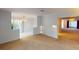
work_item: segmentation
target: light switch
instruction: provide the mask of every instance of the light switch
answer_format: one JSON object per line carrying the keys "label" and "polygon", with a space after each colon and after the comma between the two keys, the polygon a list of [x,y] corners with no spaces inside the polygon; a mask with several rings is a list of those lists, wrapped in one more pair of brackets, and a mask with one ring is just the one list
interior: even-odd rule
{"label": "light switch", "polygon": [[57,26],[56,25],[52,25],[52,28],[57,28]]}

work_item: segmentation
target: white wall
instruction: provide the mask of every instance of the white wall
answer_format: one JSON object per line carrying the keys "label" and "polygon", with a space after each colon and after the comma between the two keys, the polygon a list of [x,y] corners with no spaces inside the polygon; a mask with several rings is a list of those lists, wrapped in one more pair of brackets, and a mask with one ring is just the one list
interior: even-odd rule
{"label": "white wall", "polygon": [[[64,17],[75,16],[79,16],[79,12],[78,11],[76,12],[77,11],[71,12],[69,12],[65,11],[67,12],[56,13],[52,14],[54,13],[46,15],[43,16],[43,22],[42,20],[44,29],[43,33],[44,32],[43,34],[45,34],[52,37],[57,38],[57,25],[57,21],[59,17]],[[52,27],[53,24],[55,28],[53,28]],[[55,26],[56,26],[56,27],[55,27]]]}
{"label": "white wall", "polygon": [[25,22],[24,23],[24,31],[26,34],[33,35],[34,33],[34,28],[37,28],[37,16],[31,16],[33,17],[28,16],[30,17],[27,16],[27,18]]}
{"label": "white wall", "polygon": [[52,25],[57,26],[57,21],[56,16],[52,15],[47,15],[43,16],[43,34],[53,37],[55,37],[56,39],[57,35],[57,28],[52,28]]}
{"label": "white wall", "polygon": [[11,27],[11,12],[4,11],[0,10],[0,43],[2,43],[10,41],[15,40],[19,38],[19,31],[17,30],[12,30]]}
{"label": "white wall", "polygon": [[40,34],[40,27],[43,23],[42,22],[42,16],[37,16],[37,24],[36,28],[35,26],[33,30],[34,34]]}

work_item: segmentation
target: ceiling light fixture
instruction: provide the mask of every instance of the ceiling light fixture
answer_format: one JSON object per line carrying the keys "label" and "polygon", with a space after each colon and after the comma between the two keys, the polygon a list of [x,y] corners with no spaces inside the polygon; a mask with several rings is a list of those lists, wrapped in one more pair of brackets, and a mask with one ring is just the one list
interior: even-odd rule
{"label": "ceiling light fixture", "polygon": [[40,12],[42,12],[42,13],[46,10],[41,9]]}

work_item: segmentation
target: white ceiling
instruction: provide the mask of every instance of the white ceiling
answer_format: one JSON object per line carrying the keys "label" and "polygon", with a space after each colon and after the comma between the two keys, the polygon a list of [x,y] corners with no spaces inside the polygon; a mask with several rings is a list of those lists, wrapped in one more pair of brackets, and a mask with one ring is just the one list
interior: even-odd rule
{"label": "white ceiling", "polygon": [[[77,11],[75,12],[79,11],[79,8],[1,8],[1,10],[4,10],[14,12],[24,13],[29,14],[36,15],[40,15],[51,14],[51,13],[55,14],[63,12],[64,13],[65,12],[66,13],[73,12]],[[44,10],[44,12],[40,12],[40,10]]]}

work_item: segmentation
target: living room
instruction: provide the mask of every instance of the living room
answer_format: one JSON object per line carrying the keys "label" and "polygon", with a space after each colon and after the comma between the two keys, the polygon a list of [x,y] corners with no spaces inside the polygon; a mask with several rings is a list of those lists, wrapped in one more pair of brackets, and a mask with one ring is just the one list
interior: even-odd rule
{"label": "living room", "polygon": [[[64,18],[69,18],[67,19],[72,18],[70,19],[74,18],[75,21],[76,16],[78,19],[79,12],[78,14],[79,8],[0,8],[0,31],[1,29],[0,38],[0,47],[1,45],[0,49],[24,49],[29,50],[29,49],[33,50],[31,49],[38,49],[36,50],[44,49],[42,50],[47,49],[45,50],[50,49],[48,50],[57,49],[55,50],[61,49],[59,50],[64,49],[79,49],[78,42],[79,41],[78,38],[78,30],[77,28],[73,28],[73,31],[72,28],[62,28],[62,26],[59,26],[63,23],[58,20],[62,20]],[[29,42],[27,41],[32,42],[28,44],[28,46],[25,45],[27,44],[22,41]],[[35,44],[36,39],[37,40],[41,39],[40,40],[42,41],[37,41],[38,43]],[[64,47],[64,45],[65,43],[67,47]],[[62,43],[64,44],[60,44],[60,40]],[[19,45],[23,45],[22,44],[24,43],[24,45],[22,46]],[[51,46],[51,45],[55,45],[56,46]],[[73,22],[70,23],[74,24]],[[73,42],[74,44],[72,47]],[[21,46],[19,47],[21,48],[16,48],[18,47]],[[73,39],[73,40],[71,39],[72,37]],[[54,44],[51,43],[55,42],[54,43]],[[33,46],[31,45],[32,43],[33,45]],[[60,31],[63,30],[62,32]],[[73,37],[72,35],[73,32]],[[70,33],[71,31],[71,35]],[[75,33],[76,31],[76,35]],[[46,42],[45,40],[46,38]],[[34,39],[35,41],[33,41]],[[47,43],[47,47],[46,45]],[[40,44],[40,48],[39,46]],[[71,30],[68,30],[69,29]],[[70,45],[67,45],[68,44]]]}

